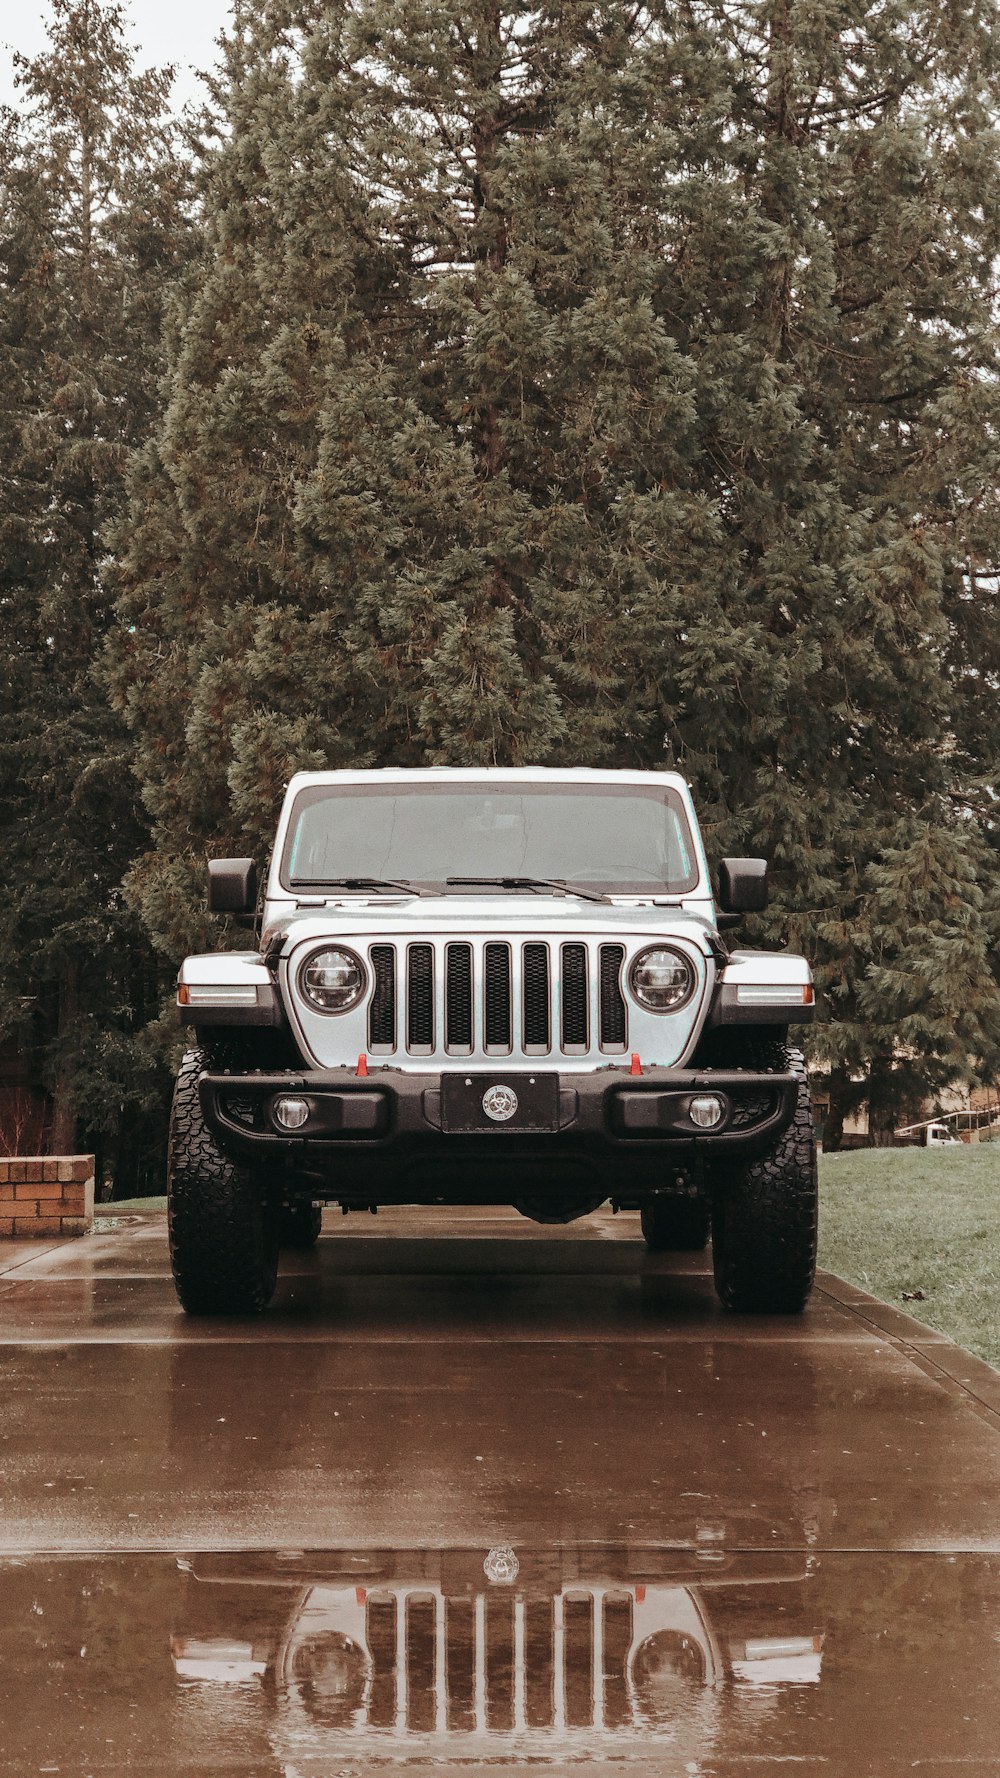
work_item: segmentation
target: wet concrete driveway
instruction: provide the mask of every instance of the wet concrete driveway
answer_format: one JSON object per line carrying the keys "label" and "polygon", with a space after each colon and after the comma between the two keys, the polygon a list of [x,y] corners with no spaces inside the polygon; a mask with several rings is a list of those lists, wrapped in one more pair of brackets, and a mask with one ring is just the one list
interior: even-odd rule
{"label": "wet concrete driveway", "polygon": [[647,1257],[633,1217],[598,1216],[563,1229],[540,1229],[509,1213],[420,1211],[344,1219],[330,1214],[317,1254],[287,1256],[274,1308],[259,1322],[187,1320],[173,1299],[162,1219],[137,1220],[60,1247],[0,1245],[2,1432],[0,1772],[330,1778],[385,1771],[650,1773],[1000,1774],[1000,1377],[927,1330],[826,1278],[803,1319],[741,1319],[718,1309],[704,1257]]}

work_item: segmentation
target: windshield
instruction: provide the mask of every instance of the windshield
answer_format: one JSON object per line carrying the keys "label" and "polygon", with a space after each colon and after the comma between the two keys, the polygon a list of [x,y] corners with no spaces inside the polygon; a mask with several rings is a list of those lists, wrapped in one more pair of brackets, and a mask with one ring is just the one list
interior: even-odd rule
{"label": "windshield", "polygon": [[542,783],[501,785],[464,782],[452,786],[446,783],[322,786],[305,789],[296,797],[281,864],[282,887],[306,891],[349,878],[397,879],[445,891],[447,878],[528,877],[556,879],[600,890],[686,893],[695,887],[698,875],[697,858],[681,798],[667,786]]}

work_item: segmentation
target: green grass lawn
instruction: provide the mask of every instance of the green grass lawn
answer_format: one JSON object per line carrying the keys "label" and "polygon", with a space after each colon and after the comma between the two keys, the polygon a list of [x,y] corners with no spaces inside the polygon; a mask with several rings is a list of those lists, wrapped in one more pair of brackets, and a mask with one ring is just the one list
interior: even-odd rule
{"label": "green grass lawn", "polygon": [[[950,1336],[962,1346],[1000,1368],[1000,1142],[934,1151],[921,1149],[861,1150],[821,1157],[820,1167],[821,1213],[819,1259],[822,1266]],[[924,1291],[925,1301],[903,1301],[903,1293]]]}

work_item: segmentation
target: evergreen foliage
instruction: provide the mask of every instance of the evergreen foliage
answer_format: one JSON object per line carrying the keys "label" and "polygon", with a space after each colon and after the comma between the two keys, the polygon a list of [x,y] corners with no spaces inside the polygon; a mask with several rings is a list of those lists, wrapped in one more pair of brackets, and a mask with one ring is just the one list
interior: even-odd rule
{"label": "evergreen foliage", "polygon": [[762,931],[815,953],[832,1017],[817,1042],[842,1088],[859,1069],[890,1103],[972,1062],[994,1070],[998,1053],[991,799],[997,768],[997,346],[993,268],[1000,243],[998,21],[995,4],[770,0],[504,8],[483,0],[269,0],[236,10],[202,165],[203,247],[173,313],[167,412],[135,469],[113,677],[134,734],[156,841],[131,889],[159,943],[176,952],[201,936],[196,906],[205,850],[264,846],[284,780],[295,767],[352,763],[676,763],[692,777],[716,851],[762,851],[774,858],[778,908]]}
{"label": "evergreen foliage", "polygon": [[158,1005],[157,965],[147,936],[122,896],[121,879],[146,836],[126,732],[95,676],[112,614],[103,576],[111,526],[122,513],[128,455],[144,434],[155,402],[162,289],[181,252],[183,173],[166,115],[169,72],[135,73],[120,8],[103,0],[53,0],[47,49],[33,61],[17,58],[23,112],[5,115],[0,150],[0,373],[3,383],[0,448],[0,669],[4,720],[0,740],[0,842],[4,859],[4,892],[0,902],[0,1037],[15,1037],[35,1052],[40,1078],[52,1093],[51,1149],[72,1152],[81,1130],[115,1170],[138,1166],[142,1115],[162,1093],[146,1056],[143,1029]]}

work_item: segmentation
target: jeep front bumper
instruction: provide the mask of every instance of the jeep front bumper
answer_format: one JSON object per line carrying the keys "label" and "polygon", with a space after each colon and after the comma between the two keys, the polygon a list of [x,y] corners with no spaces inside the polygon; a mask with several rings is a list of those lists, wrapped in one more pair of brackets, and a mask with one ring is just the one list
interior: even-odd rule
{"label": "jeep front bumper", "polygon": [[[496,1083],[511,1083],[525,1103],[502,1121],[455,1123],[455,1094],[440,1073],[424,1074],[380,1066],[361,1078],[348,1069],[244,1074],[203,1073],[199,1096],[206,1121],[223,1150],[248,1160],[280,1157],[308,1166],[367,1153],[389,1165],[461,1159],[518,1162],[521,1157],[594,1161],[670,1155],[680,1165],[697,1154],[750,1160],[774,1147],[795,1114],[799,1080],[790,1074],[648,1067],[639,1077],[618,1066],[583,1074],[505,1072],[499,1065],[494,1073],[478,1069],[460,1078],[472,1096]],[[302,1127],[293,1131],[283,1129],[274,1117],[276,1103],[287,1096],[303,1101],[308,1109]],[[692,1102],[707,1096],[718,1100],[722,1112],[713,1129],[699,1128],[692,1116]],[[545,1083],[545,1092],[532,1094],[537,1081]]]}

